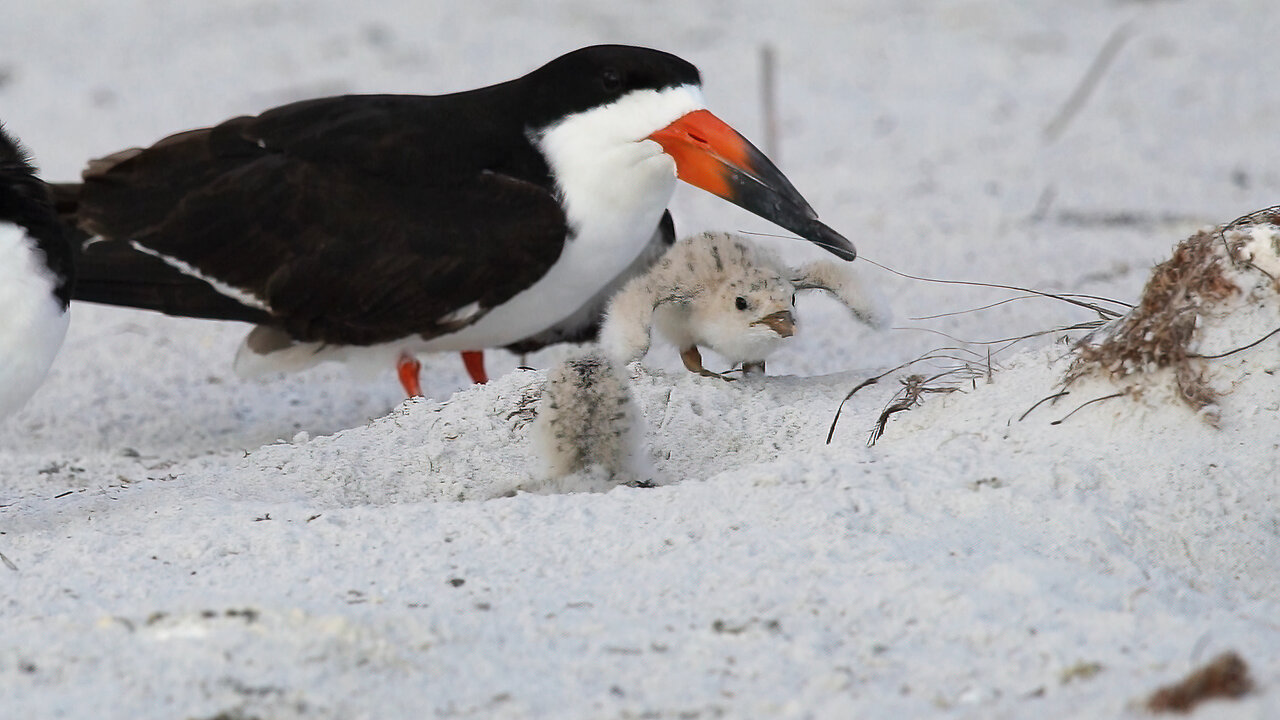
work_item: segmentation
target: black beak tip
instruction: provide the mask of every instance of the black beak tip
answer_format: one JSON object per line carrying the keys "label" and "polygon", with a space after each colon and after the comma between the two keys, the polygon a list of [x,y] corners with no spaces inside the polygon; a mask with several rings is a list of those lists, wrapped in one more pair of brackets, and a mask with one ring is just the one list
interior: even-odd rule
{"label": "black beak tip", "polygon": [[822,248],[830,252],[845,261],[854,261],[858,255],[856,249],[850,241],[821,222],[813,220],[809,232],[800,233],[805,238]]}
{"label": "black beak tip", "polygon": [[776,168],[763,159],[758,164],[771,170],[762,178],[749,174],[734,166],[727,166],[730,192],[721,197],[810,241],[846,261],[853,261],[858,256],[852,243],[817,219],[816,213]]}

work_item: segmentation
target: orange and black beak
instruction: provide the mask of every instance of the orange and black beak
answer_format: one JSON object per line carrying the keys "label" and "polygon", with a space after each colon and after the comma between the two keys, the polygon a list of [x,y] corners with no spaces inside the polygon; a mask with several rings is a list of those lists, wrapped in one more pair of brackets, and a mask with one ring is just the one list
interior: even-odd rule
{"label": "orange and black beak", "polygon": [[742,136],[707,110],[698,110],[685,115],[647,138],[658,143],[675,161],[678,178],[727,200],[804,238],[846,260],[854,260],[857,251],[848,240],[818,220],[815,212],[781,172],[765,155]]}

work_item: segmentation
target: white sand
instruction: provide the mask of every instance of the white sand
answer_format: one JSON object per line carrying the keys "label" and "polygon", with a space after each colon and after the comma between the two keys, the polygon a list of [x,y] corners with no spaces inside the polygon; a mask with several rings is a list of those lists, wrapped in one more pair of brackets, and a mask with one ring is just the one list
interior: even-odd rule
{"label": "white sand", "polygon": [[[882,334],[850,324],[834,301],[801,299],[799,335],[769,360],[770,378],[729,384],[684,373],[672,347],[655,347],[634,385],[665,487],[512,494],[531,480],[528,414],[554,350],[527,358],[491,355],[492,385],[468,389],[457,356],[427,358],[423,383],[433,399],[403,404],[392,371],[362,378],[332,365],[290,377],[240,381],[229,368],[244,327],[77,304],[65,349],[34,400],[0,430],[0,716],[18,718],[317,718],[1134,717],[1146,694],[1229,648],[1249,662],[1259,690],[1241,700],[1206,703],[1195,717],[1280,717],[1280,580],[1278,340],[1214,363],[1222,423],[1215,430],[1156,385],[1140,400],[1114,399],[1071,410],[1116,388],[1094,379],[1022,416],[1058,388],[1070,346],[1047,338],[997,352],[995,373],[894,417],[874,447],[866,435],[899,386],[895,375],[851,398],[828,446],[824,441],[839,401],[861,380],[936,347],[1003,338],[1091,319],[1089,313],[1051,300],[1024,300],[958,316],[911,320],[981,306],[1014,293],[906,280],[867,265],[860,270],[891,299],[899,328]],[[902,2],[591,3],[93,2],[9,3],[0,26],[0,119],[30,147],[49,180],[72,180],[86,159],[301,97],[346,92],[444,92],[505,80],[575,46],[608,41],[661,46],[698,64],[714,112],[762,144],[757,52],[768,41],[779,57],[780,164],[826,221],[853,239],[864,257],[913,274],[1136,299],[1149,268],[1192,230],[1280,202],[1274,69],[1280,66],[1280,15],[1269,2]],[[723,202],[682,189],[676,204],[678,229],[775,230]],[[1275,303],[1242,305],[1210,329],[1213,341],[1248,343],[1278,324]],[[1116,28],[1126,36],[1095,88],[1059,132],[1045,132]],[[818,256],[800,242],[777,242],[790,263]]]}

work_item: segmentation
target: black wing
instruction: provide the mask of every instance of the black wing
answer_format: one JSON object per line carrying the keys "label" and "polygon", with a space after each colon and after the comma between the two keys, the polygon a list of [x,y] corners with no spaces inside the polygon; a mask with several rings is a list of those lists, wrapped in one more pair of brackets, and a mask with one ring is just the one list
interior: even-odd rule
{"label": "black wing", "polygon": [[[563,211],[549,189],[546,167],[518,128],[489,113],[440,113],[433,98],[406,96],[352,96],[302,102],[250,118],[237,118],[216,127],[174,135],[145,150],[121,153],[89,165],[73,210],[79,227],[115,246],[139,246],[262,302],[274,323],[299,340],[359,344],[385,342],[416,333],[429,337],[460,328],[536,281],[559,256],[567,229]],[[172,302],[166,313],[186,314]]]}

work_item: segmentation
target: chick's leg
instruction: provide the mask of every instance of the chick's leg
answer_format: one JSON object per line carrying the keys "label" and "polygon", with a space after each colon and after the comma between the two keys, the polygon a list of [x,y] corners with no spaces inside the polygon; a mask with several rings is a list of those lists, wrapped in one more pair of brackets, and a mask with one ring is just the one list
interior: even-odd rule
{"label": "chick's leg", "polygon": [[712,371],[708,370],[703,366],[700,353],[696,345],[692,345],[680,351],[680,355],[684,365],[689,371],[696,373],[705,377],[717,377],[730,382],[734,379]]}

